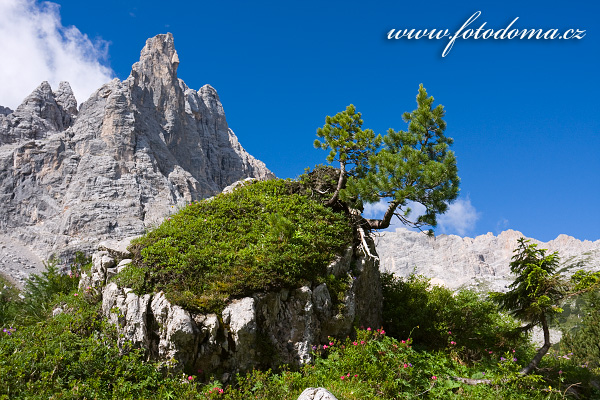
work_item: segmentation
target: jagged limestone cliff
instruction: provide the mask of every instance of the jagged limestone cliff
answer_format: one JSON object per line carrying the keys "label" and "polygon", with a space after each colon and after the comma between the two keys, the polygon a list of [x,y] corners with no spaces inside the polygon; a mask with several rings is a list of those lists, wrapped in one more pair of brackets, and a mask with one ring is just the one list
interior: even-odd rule
{"label": "jagged limestone cliff", "polygon": [[[68,83],[62,83],[55,92],[45,81],[13,112],[3,107],[0,113],[0,242],[8,250],[0,254],[0,267],[13,276],[20,272],[24,266],[36,267],[51,254],[68,257],[78,250],[92,250],[100,240],[138,235],[183,204],[216,194],[233,182],[248,177],[266,179],[274,176],[263,164],[244,150],[227,124],[217,92],[207,84],[197,91],[189,88],[176,76],[179,60],[171,33],[150,38],[141,52],[140,61],[133,65],[130,76],[124,82],[116,79],[99,88],[79,109]],[[15,250],[20,244],[28,247],[37,257],[26,256]]]}
{"label": "jagged limestone cliff", "polygon": [[[422,274],[432,279],[434,283],[443,284],[450,288],[469,287],[484,291],[505,291],[508,284],[512,283],[515,276],[511,276],[509,264],[518,239],[524,236],[520,231],[508,230],[496,236],[490,233],[472,238],[449,235],[440,235],[432,239],[422,233],[410,231],[406,229],[397,229],[396,232],[383,232],[375,240],[378,252],[381,258],[381,267],[383,271],[390,272],[398,276],[407,276],[412,273]],[[561,272],[566,274],[577,269],[600,270],[600,241],[581,241],[566,235],[559,235],[556,239],[545,243],[532,239],[532,242],[552,252],[558,251],[561,258]]]}

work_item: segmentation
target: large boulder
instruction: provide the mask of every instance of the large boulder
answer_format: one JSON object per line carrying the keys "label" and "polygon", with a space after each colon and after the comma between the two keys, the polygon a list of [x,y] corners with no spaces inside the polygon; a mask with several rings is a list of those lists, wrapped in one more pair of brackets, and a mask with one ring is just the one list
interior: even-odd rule
{"label": "large boulder", "polygon": [[167,361],[176,360],[179,368],[186,367],[206,372],[225,371],[229,374],[257,367],[274,367],[283,363],[298,365],[312,361],[312,347],[329,342],[330,336],[343,338],[353,334],[355,324],[374,327],[380,326],[382,299],[378,259],[367,254],[375,254],[372,240],[368,237],[367,242],[372,249],[366,253],[361,247],[351,248],[329,265],[328,271],[348,283],[344,293],[333,293],[326,283],[308,282],[299,287],[257,294],[229,301],[220,314],[204,314],[192,313],[168,301],[163,292],[141,295],[134,294],[131,289],[118,287],[116,283],[110,281],[111,270],[130,257],[117,242],[112,250],[106,242],[94,256],[92,271],[84,275],[80,284],[83,288],[89,286],[102,293],[102,312],[122,335],[120,341],[121,346],[132,345],[146,349],[152,359]]}

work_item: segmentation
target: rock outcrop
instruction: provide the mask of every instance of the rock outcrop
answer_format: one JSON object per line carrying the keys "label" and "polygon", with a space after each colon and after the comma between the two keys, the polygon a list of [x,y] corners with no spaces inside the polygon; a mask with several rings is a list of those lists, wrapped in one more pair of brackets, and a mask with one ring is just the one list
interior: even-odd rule
{"label": "rock outcrop", "polygon": [[[395,232],[383,232],[375,239],[377,250],[381,258],[381,270],[400,276],[407,276],[414,272],[431,278],[434,283],[443,284],[452,289],[464,288],[472,288],[483,291],[507,291],[506,286],[514,280],[509,266],[518,239],[524,235],[517,231],[509,230],[495,236],[490,233],[472,238],[449,235],[440,235],[432,239],[424,234],[398,228]],[[560,235],[554,240],[544,243],[531,238],[532,242],[552,252],[558,251],[561,259],[561,272],[567,275],[577,269],[596,271],[600,270],[600,241],[581,241],[566,235]]]}
{"label": "rock outcrop", "polygon": [[[94,254],[92,271],[81,278],[80,289],[101,293],[103,314],[114,324],[122,335],[120,345],[125,347],[127,343],[146,349],[151,358],[165,361],[176,360],[179,366],[207,372],[224,371],[234,372],[248,370],[254,367],[274,367],[283,363],[296,365],[308,362],[312,359],[312,346],[327,343],[329,336],[341,337],[352,336],[354,324],[377,327],[381,325],[381,310],[382,298],[377,259],[365,256],[363,250],[350,248],[327,268],[329,272],[348,282],[342,301],[333,302],[333,294],[325,283],[306,283],[299,288],[262,293],[230,300],[220,314],[193,314],[169,302],[163,292],[139,295],[110,281],[110,277],[119,270],[130,255],[123,253],[123,246],[103,244],[100,250]],[[371,240],[371,254],[375,251]]]}
{"label": "rock outcrop", "polygon": [[17,143],[26,140],[40,140],[58,132],[64,131],[72,125],[78,113],[76,100],[68,82],[61,82],[57,91],[53,92],[48,82],[44,82],[33,91],[14,112],[2,112],[11,110],[3,107],[0,111],[0,145],[5,144]]}
{"label": "rock outcrop", "polygon": [[13,110],[7,107],[1,106],[0,107],[0,116],[7,115],[13,113]]}
{"label": "rock outcrop", "polygon": [[183,204],[216,194],[229,184],[247,177],[266,179],[274,176],[263,164],[244,150],[227,124],[217,92],[207,84],[197,91],[189,88],[177,76],[179,60],[171,33],[148,39],[141,53],[140,61],[133,65],[130,76],[124,82],[116,79],[104,85],[78,108],[69,84],[63,82],[54,92],[47,82],[42,83],[14,112],[3,107],[0,113],[0,232],[28,247],[42,260],[53,253],[68,258],[77,250],[93,251],[100,240],[138,235]]}

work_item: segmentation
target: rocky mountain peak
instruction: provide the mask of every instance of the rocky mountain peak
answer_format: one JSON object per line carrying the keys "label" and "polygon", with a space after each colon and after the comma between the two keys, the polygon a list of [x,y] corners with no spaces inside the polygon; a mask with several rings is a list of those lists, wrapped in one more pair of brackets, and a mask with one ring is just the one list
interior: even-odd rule
{"label": "rocky mountain peak", "polygon": [[173,37],[171,33],[161,34],[147,40],[145,45],[140,54],[140,60],[133,65],[131,75],[135,77],[149,78],[141,80],[145,82],[150,81],[155,79],[164,78],[171,80],[177,79],[177,68],[179,64],[179,59],[175,47]]}
{"label": "rocky mountain peak", "polygon": [[169,33],[156,36],[147,40],[145,45],[140,54],[140,60],[133,65],[129,80],[131,81],[132,87],[137,87],[141,89],[140,97],[144,99],[145,104],[151,103],[153,106],[161,108],[167,105],[172,105],[176,103],[178,107],[184,104],[183,92],[184,92],[184,83],[177,78],[177,70],[179,63],[179,58],[174,46],[174,42],[172,34]]}
{"label": "rocky mountain peak", "polygon": [[7,107],[1,106],[0,107],[0,115],[8,115],[12,113],[13,111],[13,110]]}
{"label": "rocky mountain peak", "polygon": [[[189,88],[176,76],[179,60],[171,33],[148,39],[129,77],[123,81],[116,79],[102,86],[79,108],[68,83],[63,82],[55,92],[45,81],[13,113],[0,112],[0,238],[6,243],[16,241],[12,247],[25,246],[44,260],[53,253],[68,259],[76,250],[93,250],[97,242],[109,238],[116,239],[140,234],[185,203],[214,195],[232,183],[248,177],[267,179],[274,176],[263,164],[245,151],[227,123],[223,107],[215,89],[207,84],[198,91]],[[0,273],[4,262],[0,254]]]}
{"label": "rocky mountain peak", "polygon": [[[28,96],[24,100],[14,112],[8,113],[4,112],[0,113],[0,144],[7,143],[14,143],[19,141],[32,139],[37,140],[42,139],[53,133],[60,132],[66,129],[72,125],[78,112],[77,103],[70,86],[67,82],[61,82],[57,91],[54,93],[49,83],[45,80]],[[3,107],[4,110],[10,110]]]}
{"label": "rocky mountain peak", "polygon": [[54,97],[57,104],[63,111],[63,127],[67,128],[72,125],[78,112],[78,104],[71,87],[69,83],[65,81],[59,82],[59,87],[54,93]]}

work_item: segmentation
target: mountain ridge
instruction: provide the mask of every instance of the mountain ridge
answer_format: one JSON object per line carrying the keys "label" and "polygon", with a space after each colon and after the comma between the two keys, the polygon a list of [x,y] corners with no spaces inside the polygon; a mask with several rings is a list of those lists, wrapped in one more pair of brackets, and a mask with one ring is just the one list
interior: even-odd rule
{"label": "mountain ridge", "polygon": [[[442,284],[452,289],[471,288],[483,291],[505,291],[507,285],[514,280],[510,273],[509,264],[518,239],[524,236],[521,232],[509,229],[495,236],[491,232],[474,238],[451,235],[441,235],[431,238],[419,232],[414,232],[404,228],[399,228],[394,232],[383,232],[374,240],[381,260],[381,270],[400,276],[407,276],[414,272],[432,278],[433,283]],[[579,240],[561,233],[557,238],[548,242],[542,242],[532,238],[528,239],[551,252],[558,251],[561,262],[559,271],[568,275],[575,269],[600,270],[600,241]]]}

